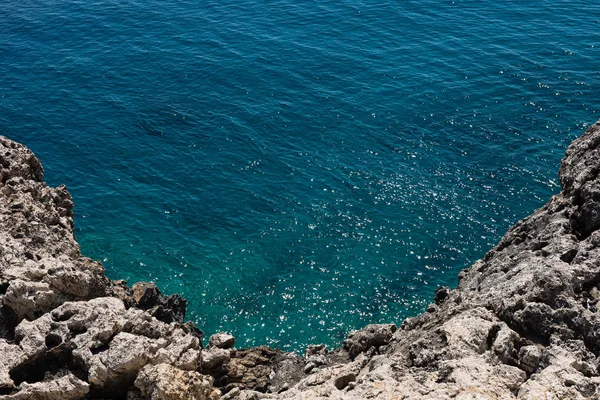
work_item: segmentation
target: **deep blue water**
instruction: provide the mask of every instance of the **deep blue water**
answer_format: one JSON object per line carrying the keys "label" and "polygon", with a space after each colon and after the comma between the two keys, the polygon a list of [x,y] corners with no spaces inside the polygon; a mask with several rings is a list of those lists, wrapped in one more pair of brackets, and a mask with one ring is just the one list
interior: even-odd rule
{"label": "deep blue water", "polygon": [[557,169],[566,145],[598,118],[600,5],[582,1],[363,1],[165,0],[123,1],[4,0],[0,4],[0,133],[30,146],[43,162],[50,185],[67,184],[76,202],[76,233],[85,254],[103,261],[109,277],[156,281],[166,293],[182,292],[190,301],[189,317],[209,334],[219,330],[231,331],[241,345],[267,344],[298,350],[308,343],[338,344],[348,331],[372,322],[396,322],[422,311],[439,285],[456,285],[456,275],[496,243],[509,226],[543,204],[558,188]]}

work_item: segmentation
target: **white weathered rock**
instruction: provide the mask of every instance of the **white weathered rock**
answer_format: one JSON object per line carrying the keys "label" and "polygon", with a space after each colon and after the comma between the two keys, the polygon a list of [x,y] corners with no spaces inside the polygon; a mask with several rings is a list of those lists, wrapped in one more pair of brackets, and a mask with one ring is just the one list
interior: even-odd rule
{"label": "white weathered rock", "polygon": [[149,339],[142,336],[133,335],[129,333],[120,332],[110,343],[108,348],[104,351],[87,359],[89,371],[89,382],[97,386],[105,387],[113,382],[119,381],[123,376],[134,376],[148,363],[150,359],[158,350],[155,344]]}
{"label": "white weathered rock", "polygon": [[169,339],[170,343],[165,348],[160,348],[152,359],[152,364],[168,364],[183,370],[196,370],[203,364],[202,359],[202,354],[200,350],[200,343],[198,338],[192,335],[183,333],[182,331],[176,331]]}
{"label": "white weathered rock", "polygon": [[6,396],[6,400],[76,400],[83,399],[89,392],[89,384],[79,379],[71,374],[69,374],[49,381],[33,383],[22,383],[19,392],[15,394]]}
{"label": "white weathered rock", "polygon": [[64,302],[67,298],[60,293],[50,288],[49,284],[45,282],[36,282],[26,281],[19,279],[15,279],[11,281],[3,300],[3,304],[11,309],[17,316],[20,319],[26,318],[33,319],[40,313],[51,310]]}

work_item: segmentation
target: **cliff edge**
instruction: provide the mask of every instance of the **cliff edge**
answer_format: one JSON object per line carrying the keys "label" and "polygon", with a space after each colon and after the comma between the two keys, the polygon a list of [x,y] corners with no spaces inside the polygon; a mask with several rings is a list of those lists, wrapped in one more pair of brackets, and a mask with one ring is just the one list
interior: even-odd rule
{"label": "cliff edge", "polygon": [[499,244],[471,267],[461,272],[457,289],[440,288],[426,312],[401,324],[371,325],[350,335],[340,348],[330,351],[321,345],[309,346],[302,357],[266,347],[234,349],[235,339],[227,334],[214,334],[203,349],[201,330],[184,320],[186,301],[178,295],[164,297],[152,283],[138,283],[129,288],[123,282],[106,279],[102,265],[82,255],[73,235],[73,202],[65,187],[49,188],[43,181],[43,169],[38,159],[25,147],[0,136],[0,397],[10,399],[259,399],[600,399],[600,348],[600,121],[569,146],[559,171],[562,190],[540,209],[510,228]]}

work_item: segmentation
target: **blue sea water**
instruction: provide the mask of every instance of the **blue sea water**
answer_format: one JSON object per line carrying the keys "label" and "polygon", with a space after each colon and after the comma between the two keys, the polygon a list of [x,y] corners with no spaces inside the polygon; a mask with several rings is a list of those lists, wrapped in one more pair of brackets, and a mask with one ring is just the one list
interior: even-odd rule
{"label": "blue sea water", "polygon": [[76,204],[76,233],[84,254],[103,261],[110,278],[154,281],[167,293],[181,293],[190,301],[188,316],[209,334],[221,329],[235,334],[239,346],[266,344],[297,351],[309,343],[339,344],[348,331],[375,322],[398,322],[425,309],[438,285],[456,285],[458,271],[470,265],[496,243],[509,226],[543,204],[559,187],[556,171],[567,144],[598,118],[600,4],[587,1],[410,1],[121,0],[5,0],[0,3],[0,133],[28,145],[43,162],[50,185],[67,184]]}

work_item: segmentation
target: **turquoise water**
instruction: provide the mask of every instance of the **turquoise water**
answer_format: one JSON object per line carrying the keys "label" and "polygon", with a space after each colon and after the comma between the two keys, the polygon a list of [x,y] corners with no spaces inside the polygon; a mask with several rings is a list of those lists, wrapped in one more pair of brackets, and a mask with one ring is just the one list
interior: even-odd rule
{"label": "turquoise water", "polygon": [[109,277],[156,281],[165,293],[182,293],[190,302],[188,316],[209,334],[221,329],[234,333],[240,346],[267,344],[297,351],[308,343],[339,344],[348,331],[372,322],[396,322],[422,311],[439,285],[456,285],[457,272],[482,256],[512,224],[541,205],[558,190],[557,169],[566,145],[598,118],[600,6],[584,1],[416,1],[394,2],[344,1],[122,1],[4,0],[0,8],[0,133],[27,144],[42,159],[50,185],[67,184],[76,202],[76,234],[85,254],[103,261]]}

